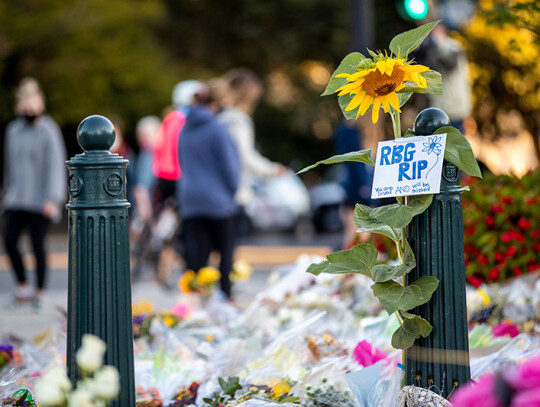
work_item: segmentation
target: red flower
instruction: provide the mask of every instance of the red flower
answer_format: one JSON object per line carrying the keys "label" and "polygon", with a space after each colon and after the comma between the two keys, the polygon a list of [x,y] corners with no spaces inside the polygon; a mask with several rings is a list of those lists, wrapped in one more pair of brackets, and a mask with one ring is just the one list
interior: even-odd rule
{"label": "red flower", "polygon": [[520,267],[514,267],[513,270],[513,274],[516,276],[520,276],[524,273],[523,272]]}
{"label": "red flower", "polygon": [[485,256],[480,256],[478,259],[478,263],[482,265],[486,265],[488,261],[487,257]]}
{"label": "red flower", "polygon": [[495,267],[489,271],[488,277],[488,281],[496,281],[498,280],[500,275],[500,271],[499,268]]}
{"label": "red flower", "polygon": [[465,253],[474,253],[475,249],[475,247],[474,245],[469,243],[464,246],[464,249]]}
{"label": "red flower", "polygon": [[531,222],[527,219],[523,218],[520,218],[518,222],[518,227],[521,229],[526,231],[526,230],[530,229],[531,225]]}
{"label": "red flower", "polygon": [[535,205],[537,203],[537,199],[533,197],[532,197],[525,199],[525,204],[528,205]]}
{"label": "red flower", "polygon": [[505,257],[513,257],[517,252],[517,250],[515,246],[510,246],[506,251],[505,255],[507,256]]}
{"label": "red flower", "polygon": [[513,238],[511,231],[510,233],[503,233],[501,236],[502,241],[505,243],[509,243],[512,239]]}
{"label": "red flower", "polygon": [[494,220],[495,219],[491,216],[488,216],[485,221],[486,225],[489,227],[493,227],[495,223]]}
{"label": "red flower", "polygon": [[534,251],[536,252],[540,252],[540,242],[536,242],[533,246]]}
{"label": "red flower", "polygon": [[534,239],[540,238],[540,230],[533,230],[531,234],[531,237]]}
{"label": "red flower", "polygon": [[499,252],[495,252],[494,259],[495,257],[495,261],[499,263],[503,261],[504,260],[504,256]]}
{"label": "red flower", "polygon": [[513,232],[513,238],[519,242],[520,243],[524,243],[525,239],[525,238],[522,233],[517,232]]}
{"label": "red flower", "polygon": [[536,264],[531,264],[528,266],[528,270],[530,273],[534,272],[539,269],[540,269],[540,263]]}
{"label": "red flower", "polygon": [[[526,254],[530,250],[528,246],[523,246],[522,249],[522,253]],[[538,249],[539,251],[540,249],[540,245]]]}
{"label": "red flower", "polygon": [[481,279],[474,275],[471,275],[466,278],[467,282],[473,286],[473,287],[478,288],[482,283],[482,279]]}
{"label": "red flower", "polygon": [[495,214],[502,213],[503,211],[503,209],[501,205],[493,205],[491,208],[491,212]]}
{"label": "red flower", "polygon": [[475,234],[476,232],[476,227],[472,226],[471,227],[467,227],[465,231],[465,234],[470,236]]}
{"label": "red flower", "polygon": [[502,203],[507,204],[511,204],[515,201],[514,200],[513,198],[509,196],[506,196],[501,199]]}

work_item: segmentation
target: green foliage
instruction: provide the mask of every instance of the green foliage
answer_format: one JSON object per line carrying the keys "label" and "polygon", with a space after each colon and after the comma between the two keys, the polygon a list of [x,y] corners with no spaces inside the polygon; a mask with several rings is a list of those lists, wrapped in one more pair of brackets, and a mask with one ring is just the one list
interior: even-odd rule
{"label": "green foliage", "polygon": [[397,204],[387,205],[372,209],[369,216],[372,218],[384,223],[394,229],[403,229],[412,221],[413,217],[424,212],[430,205],[434,195],[415,195],[407,198],[407,202],[405,205]]}
{"label": "green foliage", "polygon": [[395,281],[388,281],[381,283],[376,283],[372,285],[372,289],[375,295],[379,300],[387,312],[391,314],[399,310],[406,311],[426,303],[431,297],[438,286],[439,281],[436,277],[430,276],[424,276],[404,287]]}
{"label": "green foliage", "polygon": [[339,88],[344,85],[349,82],[344,78],[336,78],[336,75],[343,73],[350,73],[355,72],[357,66],[367,58],[364,55],[358,52],[354,52],[349,54],[343,59],[338,67],[334,72],[331,77],[324,91],[321,95],[322,96],[332,95]]}
{"label": "green foliage", "polygon": [[321,272],[332,274],[359,273],[371,278],[371,270],[376,264],[378,253],[376,248],[367,242],[362,244],[356,245],[349,249],[332,253],[327,256],[327,260],[310,266],[306,271],[318,276]]}
{"label": "green foliage", "polygon": [[400,311],[399,314],[403,318],[403,322],[397,330],[393,334],[391,343],[393,347],[400,349],[406,349],[413,345],[415,339],[422,337],[426,338],[432,332],[432,326],[424,319],[418,316],[404,311]]}
{"label": "green foliage", "polygon": [[394,37],[390,43],[389,48],[391,52],[399,58],[406,58],[409,54],[411,52],[419,46],[439,22],[438,20],[421,26],[417,28],[404,32]]}
{"label": "green foliage", "polygon": [[222,377],[218,378],[219,384],[224,394],[230,396],[231,398],[235,396],[236,391],[240,390],[242,387],[239,383],[239,377],[231,377],[227,380],[223,379]]}
{"label": "green foliage", "polygon": [[438,129],[433,133],[438,134],[447,133],[447,137],[444,158],[471,176],[482,178],[481,172],[471,147],[469,143],[461,132],[455,128],[450,126],[446,126]]}
{"label": "green foliage", "polygon": [[405,246],[403,256],[403,263],[394,266],[387,264],[378,264],[374,266],[371,272],[372,274],[372,280],[377,283],[389,281],[403,276],[411,271],[416,266],[416,262],[411,248],[408,242],[405,239]]}
{"label": "green foliage", "polygon": [[393,240],[397,245],[402,237],[401,230],[395,230],[382,221],[378,220],[371,216],[371,212],[375,209],[361,204],[356,204],[353,217],[355,223],[358,228],[357,232],[371,232],[381,234]]}
{"label": "green foliage", "polygon": [[314,164],[304,168],[296,174],[300,174],[308,171],[312,169],[321,164],[332,164],[344,162],[348,161],[365,163],[369,164],[373,166],[375,165],[371,157],[371,149],[365,149],[367,150],[362,150],[348,153],[340,155],[336,155],[331,157],[324,160],[319,161]]}

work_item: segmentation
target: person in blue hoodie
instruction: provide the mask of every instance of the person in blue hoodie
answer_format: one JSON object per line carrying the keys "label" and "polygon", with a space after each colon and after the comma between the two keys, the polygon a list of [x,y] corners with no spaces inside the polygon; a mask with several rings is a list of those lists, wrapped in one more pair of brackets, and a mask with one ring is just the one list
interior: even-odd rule
{"label": "person in blue hoodie", "polygon": [[212,94],[205,85],[195,97],[195,104],[191,106],[178,143],[179,158],[182,168],[182,175],[177,189],[179,196],[186,269],[197,272],[201,268],[207,266],[210,252],[215,249],[221,257],[219,270],[221,274],[220,287],[227,298],[231,298],[231,284],[229,275],[232,268],[235,237],[235,215],[239,211],[234,197],[239,184],[241,168],[238,152],[226,127],[216,119]]}

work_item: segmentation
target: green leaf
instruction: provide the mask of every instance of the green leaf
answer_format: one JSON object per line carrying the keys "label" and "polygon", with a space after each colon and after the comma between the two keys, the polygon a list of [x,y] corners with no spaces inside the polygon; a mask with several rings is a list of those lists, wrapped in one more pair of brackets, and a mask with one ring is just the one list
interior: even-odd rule
{"label": "green leaf", "polygon": [[409,81],[405,82],[406,87],[399,91],[398,95],[401,93],[406,93],[411,92],[425,94],[431,94],[442,95],[442,77],[440,73],[433,70],[429,70],[420,74],[426,79],[426,86],[427,87],[423,88],[419,86],[414,82]]}
{"label": "green leaf", "polygon": [[353,220],[358,227],[357,232],[371,232],[381,234],[388,237],[394,241],[394,242],[398,243],[401,238],[401,230],[394,230],[390,227],[384,223],[370,216],[370,215],[373,210],[374,209],[367,206],[359,204],[356,204],[353,216]]}
{"label": "green leaf", "polygon": [[401,229],[407,226],[412,221],[413,217],[424,212],[430,205],[434,195],[416,195],[414,196],[407,197],[407,205],[396,204],[392,204],[379,207],[372,210],[370,214],[370,217],[375,219],[384,224],[396,229]]}
{"label": "green leaf", "polygon": [[236,377],[229,377],[228,380],[224,380],[224,379],[220,377],[218,378],[219,384],[224,394],[228,395],[232,398],[233,398],[236,391],[241,389],[242,387],[239,383],[239,377],[234,376]]}
{"label": "green leaf", "polygon": [[413,130],[409,128],[408,130],[407,128],[407,130],[402,137],[404,138],[411,137],[415,137],[416,135],[416,134]]}
{"label": "green leaf", "polygon": [[347,94],[338,97],[338,103],[340,107],[345,118],[349,120],[355,120],[357,115],[358,109],[359,108],[356,108],[350,111],[346,111],[346,109],[349,104],[352,100],[355,95],[353,94]]}
{"label": "green leaf", "polygon": [[405,241],[404,259],[404,263],[396,266],[393,266],[385,264],[379,264],[374,266],[371,272],[372,276],[372,280],[377,283],[378,282],[385,282],[402,276],[408,273],[416,266],[416,262],[411,248],[408,242]]}
{"label": "green leaf", "polygon": [[376,248],[371,243],[363,243],[354,246],[349,249],[332,253],[327,256],[327,260],[308,267],[307,272],[317,275],[323,272],[331,274],[358,273],[371,278],[371,270],[376,263],[378,252]]}
{"label": "green leaf", "polygon": [[439,284],[439,280],[433,276],[423,276],[411,284],[405,287],[398,283],[392,280],[381,283],[376,283],[371,286],[375,296],[377,297],[384,308],[390,314],[398,310],[406,311],[423,304],[429,300]]}
{"label": "green leaf", "polygon": [[348,161],[366,163],[374,166],[374,163],[371,157],[371,149],[364,150],[356,151],[340,155],[336,155],[331,157],[324,160],[319,161],[297,172],[299,174],[306,172],[316,167],[321,164],[332,164],[344,162]]}
{"label": "green leaf", "polygon": [[412,92],[399,92],[401,93],[397,93],[399,100],[399,107],[401,107],[409,100],[412,95]]}
{"label": "green leaf", "polygon": [[359,52],[354,52],[347,55],[342,61],[331,77],[324,92],[320,96],[332,95],[339,88],[349,82],[344,78],[336,78],[336,75],[343,73],[351,74],[356,72],[356,66],[367,58]]}
{"label": "green leaf", "polygon": [[436,22],[429,23],[408,31],[401,33],[393,38],[390,43],[389,48],[392,53],[399,58],[406,58],[410,52],[419,46],[439,22],[440,21],[434,21]]}
{"label": "green leaf", "polygon": [[419,316],[402,311],[400,313],[404,319],[402,324],[393,334],[391,343],[394,348],[399,349],[406,349],[413,345],[414,341],[421,336],[425,338],[431,333],[432,329],[431,323]]}
{"label": "green leaf", "polygon": [[436,130],[433,134],[438,134],[447,133],[444,159],[450,162],[471,176],[482,178],[481,171],[475,158],[471,146],[463,134],[457,129],[451,126],[445,126]]}

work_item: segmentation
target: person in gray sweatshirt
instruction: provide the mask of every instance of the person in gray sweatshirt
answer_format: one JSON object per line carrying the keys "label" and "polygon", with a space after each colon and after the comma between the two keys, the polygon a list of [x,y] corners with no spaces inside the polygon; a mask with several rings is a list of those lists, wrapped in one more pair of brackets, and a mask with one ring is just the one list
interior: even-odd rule
{"label": "person in gray sweatshirt", "polygon": [[[45,99],[37,81],[32,78],[24,78],[16,91],[16,103],[15,110],[18,117],[6,127],[4,154],[3,239],[17,282],[17,286],[14,297],[17,302],[32,300],[35,307],[40,307],[45,285],[46,269],[46,258],[45,239],[50,221],[59,221],[61,214],[61,206],[66,200],[66,172],[64,164],[66,157],[64,141],[59,127],[50,116],[45,114]],[[27,282],[25,269],[18,245],[22,232],[28,229],[36,262],[36,286],[33,290]]]}

